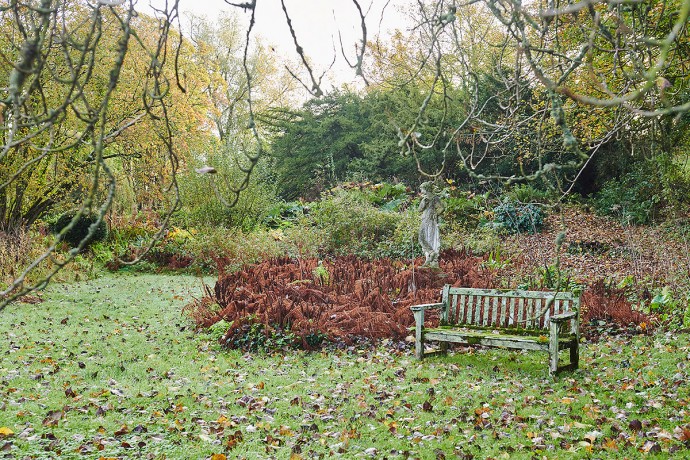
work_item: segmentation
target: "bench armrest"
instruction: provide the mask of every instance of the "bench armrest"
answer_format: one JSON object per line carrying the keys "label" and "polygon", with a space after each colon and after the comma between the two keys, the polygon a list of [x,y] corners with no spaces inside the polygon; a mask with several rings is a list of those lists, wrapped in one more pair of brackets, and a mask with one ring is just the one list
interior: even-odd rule
{"label": "bench armrest", "polygon": [[443,303],[430,303],[428,304],[423,304],[411,306],[410,309],[414,312],[422,311],[430,309],[440,309],[444,307],[446,305]]}
{"label": "bench armrest", "polygon": [[564,313],[563,313],[551,316],[550,321],[554,323],[560,323],[564,322],[568,320],[571,320],[577,317],[578,313],[577,311],[572,311]]}
{"label": "bench armrest", "polygon": [[446,303],[440,302],[442,303],[434,303],[415,305],[410,307],[414,315],[415,323],[415,355],[417,359],[422,359],[424,356],[423,341],[424,319],[424,311],[430,309],[441,309],[445,307]]}

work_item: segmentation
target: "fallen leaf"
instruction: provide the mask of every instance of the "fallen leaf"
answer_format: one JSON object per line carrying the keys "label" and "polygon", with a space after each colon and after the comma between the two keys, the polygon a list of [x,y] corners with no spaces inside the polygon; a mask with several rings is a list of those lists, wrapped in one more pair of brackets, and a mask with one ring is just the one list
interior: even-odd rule
{"label": "fallen leaf", "polygon": [[661,448],[659,444],[653,441],[649,440],[648,439],[640,450],[645,453],[656,453],[661,452]]}
{"label": "fallen leaf", "polygon": [[49,411],[46,417],[42,422],[42,425],[48,427],[56,426],[60,420],[64,417],[65,413],[59,409],[54,411]]}
{"label": "fallen leaf", "polygon": [[679,441],[684,442],[690,441],[690,430],[686,427],[676,427],[674,430],[674,437],[679,440]]}
{"label": "fallen leaf", "polygon": [[8,437],[13,435],[14,433],[10,428],[6,427],[0,427],[0,437]]}
{"label": "fallen leaf", "polygon": [[233,448],[243,440],[243,436],[241,431],[237,430],[234,434],[229,435],[229,436],[226,442],[226,446],[229,450]]}
{"label": "fallen leaf", "polygon": [[602,436],[604,434],[601,432],[597,431],[593,431],[584,435],[584,439],[588,441],[592,444],[594,444],[598,438]]}
{"label": "fallen leaf", "polygon": [[640,420],[635,419],[629,422],[629,429],[636,432],[642,430],[642,424],[640,421]]}

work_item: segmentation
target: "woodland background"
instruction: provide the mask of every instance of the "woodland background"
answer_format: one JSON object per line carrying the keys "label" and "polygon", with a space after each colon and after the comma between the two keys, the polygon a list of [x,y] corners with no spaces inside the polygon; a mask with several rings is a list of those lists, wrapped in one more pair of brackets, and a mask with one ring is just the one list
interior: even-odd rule
{"label": "woodland background", "polygon": [[[341,48],[359,81],[333,88],[326,84],[292,29],[297,51],[287,61],[251,36],[254,3],[234,4],[216,18],[180,16],[177,3],[150,16],[136,11],[128,2],[41,1],[13,2],[0,8],[2,71],[0,182],[0,244],[3,304],[45,285],[48,280],[98,276],[99,270],[183,270],[199,274],[230,273],[248,264],[282,257],[325,262],[337,256],[400,260],[415,267],[418,189],[420,182],[433,179],[446,204],[442,225],[444,247],[485,259],[479,268],[510,271],[498,276],[497,286],[557,287],[560,282],[584,287],[600,282],[619,290],[639,311],[663,314],[663,320],[685,325],[690,281],[687,232],[690,194],[687,1],[657,1],[628,4],[551,4],[419,2],[408,12],[414,26],[383,39],[362,26],[362,41]],[[556,245],[556,234],[565,231],[566,240]],[[291,11],[282,4],[288,25]]]}

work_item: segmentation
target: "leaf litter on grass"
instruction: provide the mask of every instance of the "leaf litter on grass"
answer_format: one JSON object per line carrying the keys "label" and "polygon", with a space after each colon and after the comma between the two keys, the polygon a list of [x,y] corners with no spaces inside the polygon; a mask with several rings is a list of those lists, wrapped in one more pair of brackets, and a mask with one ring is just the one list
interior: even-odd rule
{"label": "leaf litter on grass", "polygon": [[0,458],[164,458],[171,459],[200,458],[379,458],[646,458],[690,455],[687,374],[690,351],[687,334],[625,337],[608,336],[583,348],[580,370],[553,380],[547,377],[542,356],[497,350],[455,349],[447,356],[415,362],[409,349],[395,348],[390,340],[374,346],[312,352],[253,353],[222,349],[205,335],[194,334],[179,313],[182,304],[199,292],[197,279],[179,276],[110,276],[83,283],[51,287],[41,305],[17,304],[4,311],[0,331],[0,346],[7,351],[0,356],[0,429]]}

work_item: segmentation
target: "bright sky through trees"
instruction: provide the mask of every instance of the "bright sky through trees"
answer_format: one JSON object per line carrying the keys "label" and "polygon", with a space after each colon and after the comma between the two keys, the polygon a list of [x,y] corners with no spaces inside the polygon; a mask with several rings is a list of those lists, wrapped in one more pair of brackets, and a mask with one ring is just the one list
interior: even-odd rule
{"label": "bright sky through trees", "polygon": [[[315,72],[319,75],[328,69],[335,56],[336,61],[325,79],[337,85],[355,80],[355,72],[349,67],[342,54],[340,42],[342,37],[343,49],[352,64],[356,61],[356,45],[361,41],[362,35],[359,16],[353,2],[340,0],[286,0],[285,5],[291,18],[296,35],[307,56],[315,63]],[[290,34],[280,0],[264,0],[257,3],[255,34],[275,50],[280,57],[290,62],[298,62],[293,39]],[[405,11],[406,0],[364,0],[360,2],[366,16],[367,40],[373,40],[378,34],[385,38],[392,30],[405,28],[407,17]],[[248,23],[248,14],[239,8],[230,6],[224,0],[180,0],[180,10],[184,27],[185,12],[206,16],[211,19],[217,17],[221,11],[236,13],[242,20],[242,24]],[[166,0],[140,0],[140,10],[151,14],[150,6],[161,9],[165,7]]]}

